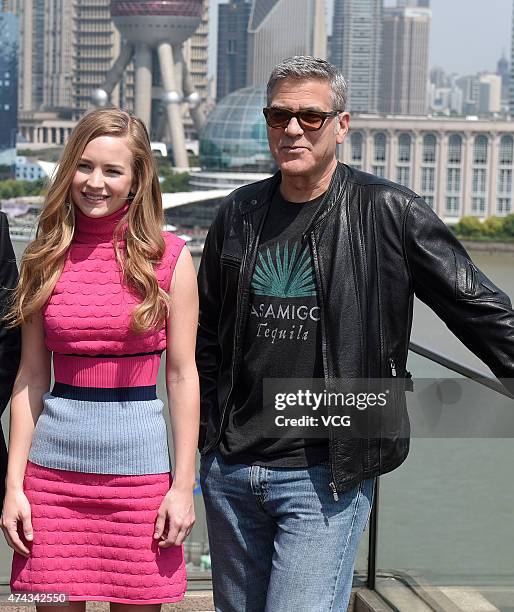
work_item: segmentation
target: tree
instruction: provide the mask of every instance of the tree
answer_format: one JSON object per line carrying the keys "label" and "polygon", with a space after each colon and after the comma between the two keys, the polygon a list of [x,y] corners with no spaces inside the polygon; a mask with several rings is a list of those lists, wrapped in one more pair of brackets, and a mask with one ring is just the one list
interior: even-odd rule
{"label": "tree", "polygon": [[9,185],[8,186],[7,181],[0,181],[0,199],[8,199],[12,197],[11,189]]}
{"label": "tree", "polygon": [[24,181],[10,181],[11,185],[11,189],[12,195],[11,197],[19,197],[25,195],[26,188],[24,184],[22,184],[26,182]]}
{"label": "tree", "polygon": [[504,234],[504,219],[496,216],[491,216],[486,219],[482,225],[483,232],[487,237],[492,238],[501,238]]}
{"label": "tree", "polygon": [[189,181],[190,177],[189,173],[184,172],[182,173],[175,173],[168,176],[164,178],[164,180],[161,184],[161,191],[164,193],[169,193],[190,191]]}
{"label": "tree", "polygon": [[514,214],[511,213],[505,217],[503,221],[503,225],[504,233],[510,237],[514,237]]}
{"label": "tree", "polygon": [[43,194],[47,188],[48,184],[48,179],[44,178],[41,178],[34,181],[27,182],[26,189],[26,195],[43,195]]}
{"label": "tree", "polygon": [[35,181],[19,180],[8,179],[0,182],[0,199],[8,199],[23,196],[33,196],[42,195],[46,189],[47,183],[47,179],[39,179]]}
{"label": "tree", "polygon": [[468,238],[475,238],[479,237],[483,234],[482,229],[482,224],[478,218],[474,216],[465,216],[455,225],[455,231],[457,235]]}

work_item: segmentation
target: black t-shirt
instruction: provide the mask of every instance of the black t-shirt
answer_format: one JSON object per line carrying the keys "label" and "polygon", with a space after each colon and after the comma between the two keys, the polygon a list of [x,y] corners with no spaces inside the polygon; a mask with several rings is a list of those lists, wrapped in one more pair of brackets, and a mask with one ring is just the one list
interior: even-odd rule
{"label": "black t-shirt", "polygon": [[227,427],[220,444],[220,451],[227,461],[281,467],[305,467],[326,460],[328,456],[327,438],[266,437],[265,430],[275,413],[273,406],[263,404],[262,379],[267,378],[323,378],[321,346],[320,314],[310,245],[301,238],[324,196],[305,203],[286,202],[277,188],[262,230],[256,263],[251,283],[250,310],[244,341],[243,363],[236,384]]}

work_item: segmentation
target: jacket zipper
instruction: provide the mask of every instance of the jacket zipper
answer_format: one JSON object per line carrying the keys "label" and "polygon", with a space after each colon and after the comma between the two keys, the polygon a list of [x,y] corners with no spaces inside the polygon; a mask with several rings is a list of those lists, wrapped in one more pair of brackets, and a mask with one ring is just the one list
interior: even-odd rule
{"label": "jacket zipper", "polygon": [[396,363],[393,357],[389,357],[390,372],[391,372],[392,377],[397,377]]}
{"label": "jacket zipper", "polygon": [[333,481],[329,483],[329,486],[332,491],[333,497],[336,502],[340,499],[339,498],[335,483]]}
{"label": "jacket zipper", "polygon": [[[324,304],[321,285],[319,281],[319,266],[317,250],[313,231],[310,234],[310,241],[311,249],[317,281],[318,289],[318,296],[321,316],[322,336],[322,353],[324,368],[324,374],[327,375],[326,360],[325,331],[324,316]],[[339,498],[335,482],[334,474],[335,474],[333,459],[329,450],[329,459],[332,481],[328,484],[334,499],[337,502]],[[329,444],[333,444],[333,431],[331,427],[329,427]]]}

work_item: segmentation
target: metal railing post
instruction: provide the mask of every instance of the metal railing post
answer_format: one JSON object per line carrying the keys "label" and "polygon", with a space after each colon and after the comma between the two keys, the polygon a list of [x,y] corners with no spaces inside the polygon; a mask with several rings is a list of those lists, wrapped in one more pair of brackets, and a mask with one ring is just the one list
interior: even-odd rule
{"label": "metal railing post", "polygon": [[370,515],[369,526],[368,564],[367,584],[367,588],[371,590],[375,590],[376,578],[377,543],[378,533],[379,492],[379,477],[376,476],[374,486],[373,503]]}

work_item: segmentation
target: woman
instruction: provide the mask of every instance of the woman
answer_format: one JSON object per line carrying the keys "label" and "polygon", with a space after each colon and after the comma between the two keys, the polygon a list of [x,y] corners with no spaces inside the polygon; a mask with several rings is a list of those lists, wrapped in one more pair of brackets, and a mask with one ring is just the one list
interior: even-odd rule
{"label": "woman", "polygon": [[[199,414],[199,395],[194,353],[198,308],[195,273],[191,257],[180,238],[161,231],[163,216],[160,190],[148,136],[142,121],[117,109],[101,109],[84,116],[68,139],[56,177],[48,191],[34,242],[27,249],[21,264],[20,280],[10,320],[22,327],[22,357],[12,396],[8,473],[2,527],[9,545],[14,549],[11,588],[15,591],[67,593],[71,601],[102,600],[111,602],[111,608],[136,604],[154,612],[162,603],[182,600],[187,582],[181,545],[194,523],[193,493]],[[174,477],[171,485],[165,421],[154,389],[162,350],[166,349],[166,377],[175,455]],[[55,385],[49,392],[52,351]],[[84,611],[85,603],[74,603],[72,612]]]}

